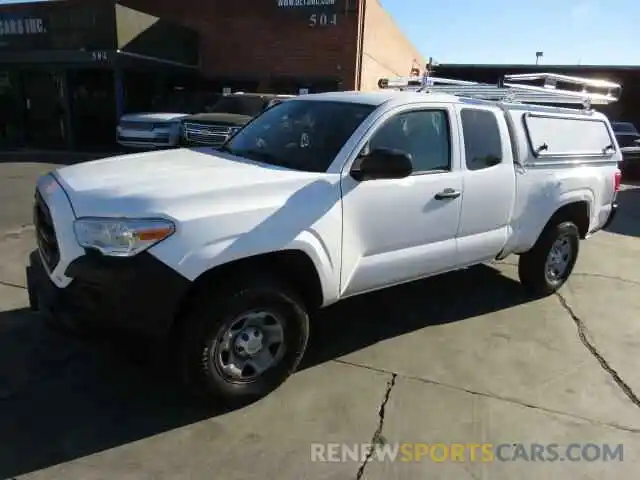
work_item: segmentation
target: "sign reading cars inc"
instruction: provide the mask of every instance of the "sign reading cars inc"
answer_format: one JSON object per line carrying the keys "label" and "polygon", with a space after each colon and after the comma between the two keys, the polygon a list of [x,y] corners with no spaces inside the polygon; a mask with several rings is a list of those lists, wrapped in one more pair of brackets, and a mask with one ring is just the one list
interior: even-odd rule
{"label": "sign reading cars inc", "polygon": [[338,11],[345,0],[276,0],[278,9],[283,10],[303,12],[308,16],[308,23],[310,27],[336,26],[338,22]]}
{"label": "sign reading cars inc", "polygon": [[35,35],[48,33],[42,18],[7,18],[0,15],[0,36],[25,35]]}

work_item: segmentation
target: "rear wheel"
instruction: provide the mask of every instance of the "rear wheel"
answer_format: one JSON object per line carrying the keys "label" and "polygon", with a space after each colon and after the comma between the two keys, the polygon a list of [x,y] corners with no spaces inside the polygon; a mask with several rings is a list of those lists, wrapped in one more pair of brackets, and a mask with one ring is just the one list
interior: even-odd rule
{"label": "rear wheel", "polygon": [[548,226],[543,232],[533,248],[519,257],[519,279],[527,291],[533,294],[542,296],[552,294],[564,284],[571,274],[577,260],[579,250],[580,238],[578,228],[574,223],[568,221]]}
{"label": "rear wheel", "polygon": [[256,400],[266,395],[283,383],[296,369],[305,351],[309,334],[309,320],[303,304],[293,289],[275,277],[257,277],[237,283],[223,292],[212,295],[207,290],[196,297],[185,319],[181,352],[183,377],[190,387],[213,403],[237,406]]}

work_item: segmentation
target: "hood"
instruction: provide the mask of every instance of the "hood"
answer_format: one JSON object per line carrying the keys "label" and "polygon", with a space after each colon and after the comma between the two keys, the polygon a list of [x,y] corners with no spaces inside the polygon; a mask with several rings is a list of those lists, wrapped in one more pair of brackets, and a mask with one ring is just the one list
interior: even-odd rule
{"label": "hood", "polygon": [[189,115],[190,114],[184,113],[142,113],[138,113],[126,114],[120,117],[120,121],[142,121],[153,122],[172,121],[179,120]]}
{"label": "hood", "polygon": [[226,113],[199,113],[201,114],[190,115],[182,119],[185,121],[190,121],[220,125],[238,126],[242,126],[250,121],[253,117],[245,115]]}
{"label": "hood", "polygon": [[261,199],[283,195],[287,196],[308,184],[321,180],[328,175],[290,170],[282,167],[265,165],[217,151],[211,148],[204,148],[166,150],[119,156],[63,167],[54,173],[65,190],[78,217],[89,216],[127,217],[132,216],[168,216],[174,218],[191,218],[199,213],[199,208],[206,205],[209,213],[212,205],[228,210],[240,210],[245,205],[261,205]]}

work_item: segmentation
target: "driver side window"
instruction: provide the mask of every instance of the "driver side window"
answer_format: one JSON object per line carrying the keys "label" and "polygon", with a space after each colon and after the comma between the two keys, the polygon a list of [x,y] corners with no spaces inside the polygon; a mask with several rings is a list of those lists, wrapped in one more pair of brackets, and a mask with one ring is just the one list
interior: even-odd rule
{"label": "driver side window", "polygon": [[451,167],[451,156],[449,118],[446,111],[433,109],[400,113],[387,120],[373,135],[365,149],[369,151],[381,148],[401,151],[410,154],[414,173],[421,173],[439,171],[448,171]]}

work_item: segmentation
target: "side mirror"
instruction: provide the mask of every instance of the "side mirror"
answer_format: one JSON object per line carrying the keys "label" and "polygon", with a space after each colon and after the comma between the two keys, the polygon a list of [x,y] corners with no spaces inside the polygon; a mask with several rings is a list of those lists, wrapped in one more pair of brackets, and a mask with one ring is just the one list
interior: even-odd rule
{"label": "side mirror", "polygon": [[413,172],[412,165],[411,156],[403,151],[387,149],[376,149],[358,157],[353,164],[350,174],[356,181],[363,181],[377,179],[400,179],[409,176]]}

